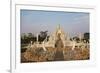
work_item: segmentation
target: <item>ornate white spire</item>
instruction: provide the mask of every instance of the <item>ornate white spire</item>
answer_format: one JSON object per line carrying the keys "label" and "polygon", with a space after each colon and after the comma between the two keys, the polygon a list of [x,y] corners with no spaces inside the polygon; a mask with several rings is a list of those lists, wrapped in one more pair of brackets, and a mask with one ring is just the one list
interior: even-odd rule
{"label": "ornate white spire", "polygon": [[61,29],[60,24],[59,25],[58,23],[57,30]]}
{"label": "ornate white spire", "polygon": [[63,30],[61,28],[60,24],[57,25],[56,33],[57,35],[60,34],[64,34]]}

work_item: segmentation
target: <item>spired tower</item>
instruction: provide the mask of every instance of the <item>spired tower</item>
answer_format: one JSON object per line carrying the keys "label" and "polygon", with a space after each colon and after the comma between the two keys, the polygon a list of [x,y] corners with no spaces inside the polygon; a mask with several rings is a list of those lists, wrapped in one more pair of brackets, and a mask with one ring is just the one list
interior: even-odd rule
{"label": "spired tower", "polygon": [[[55,34],[55,41],[57,41],[58,39],[61,40],[62,44],[60,45],[63,45],[64,48],[67,44],[67,42],[69,42],[68,36],[66,36],[66,35],[60,25],[60,23],[57,27],[57,28],[54,34]],[[55,43],[56,43],[57,42],[55,42]]]}
{"label": "spired tower", "polygon": [[56,29],[54,33],[51,35],[50,34],[49,40],[44,44],[47,45],[50,47],[56,48],[57,47],[62,47],[62,48],[66,47],[69,42],[68,36],[66,36],[66,35],[62,29],[60,25],[61,24],[59,24]]}
{"label": "spired tower", "polygon": [[[60,50],[62,47],[63,49],[64,45],[61,37],[63,36],[63,33],[60,27],[60,23],[57,28],[55,36],[56,36],[55,45],[56,49],[57,48]],[[60,49],[59,49],[59,48],[60,48]]]}
{"label": "spired tower", "polygon": [[63,51],[64,45],[61,37],[62,37],[64,33],[63,32],[60,27],[60,24],[57,28],[55,35],[56,39],[55,40],[55,45],[56,51],[54,59],[56,61],[60,60],[64,60]]}

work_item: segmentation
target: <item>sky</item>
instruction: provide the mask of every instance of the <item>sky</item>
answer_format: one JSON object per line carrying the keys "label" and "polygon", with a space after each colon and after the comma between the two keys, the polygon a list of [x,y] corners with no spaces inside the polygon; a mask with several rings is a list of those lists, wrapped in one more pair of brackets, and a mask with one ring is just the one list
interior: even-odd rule
{"label": "sky", "polygon": [[75,36],[81,33],[89,32],[89,13],[81,12],[66,12],[56,11],[58,12],[54,11],[47,11],[31,10],[26,10],[22,9],[20,12],[20,18],[21,30],[21,34],[24,33],[32,33],[36,35],[38,33],[40,33],[40,31],[46,31],[47,29],[48,33],[48,34],[52,34],[56,29],[59,24],[60,24],[60,25],[64,32],[70,36]]}

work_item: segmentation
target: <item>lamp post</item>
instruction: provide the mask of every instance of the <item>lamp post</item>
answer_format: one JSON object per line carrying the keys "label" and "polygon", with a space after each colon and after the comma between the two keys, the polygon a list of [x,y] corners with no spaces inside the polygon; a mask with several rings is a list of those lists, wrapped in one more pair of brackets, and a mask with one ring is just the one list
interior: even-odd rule
{"label": "lamp post", "polygon": [[37,34],[37,42],[36,43],[38,48],[38,32]]}

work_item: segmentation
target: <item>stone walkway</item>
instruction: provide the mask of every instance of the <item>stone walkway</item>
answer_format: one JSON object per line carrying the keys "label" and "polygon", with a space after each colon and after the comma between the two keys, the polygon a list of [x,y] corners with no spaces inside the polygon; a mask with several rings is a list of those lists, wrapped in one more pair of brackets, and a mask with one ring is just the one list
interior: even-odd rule
{"label": "stone walkway", "polygon": [[64,60],[63,52],[61,51],[56,51],[54,58],[54,61],[60,61]]}

